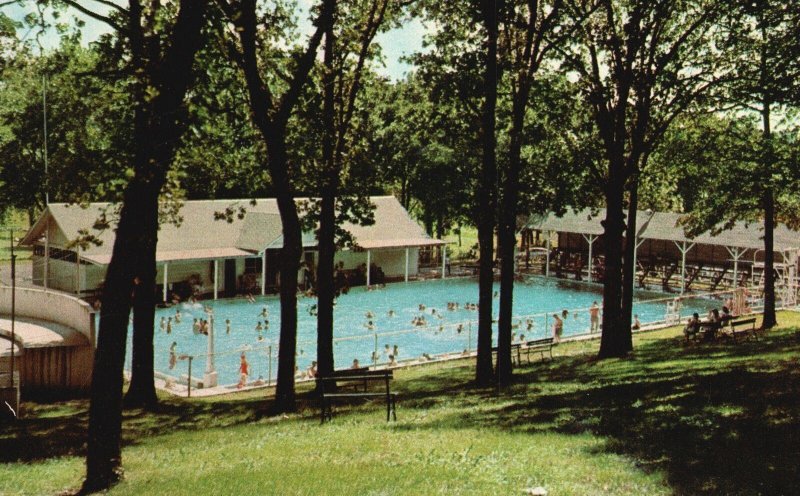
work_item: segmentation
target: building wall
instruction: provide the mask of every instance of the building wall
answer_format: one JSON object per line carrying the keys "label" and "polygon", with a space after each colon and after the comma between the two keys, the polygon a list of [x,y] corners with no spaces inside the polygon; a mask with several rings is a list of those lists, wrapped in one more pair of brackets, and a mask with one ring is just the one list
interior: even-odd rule
{"label": "building wall", "polygon": [[[391,249],[371,250],[371,262],[381,268],[387,277],[402,277],[405,273],[405,248]],[[344,262],[344,270],[354,269],[367,262],[367,255],[366,251],[353,251],[349,250],[337,252],[335,258],[336,264],[340,261]],[[409,249],[409,276],[416,276],[418,272],[419,248],[413,247]]]}

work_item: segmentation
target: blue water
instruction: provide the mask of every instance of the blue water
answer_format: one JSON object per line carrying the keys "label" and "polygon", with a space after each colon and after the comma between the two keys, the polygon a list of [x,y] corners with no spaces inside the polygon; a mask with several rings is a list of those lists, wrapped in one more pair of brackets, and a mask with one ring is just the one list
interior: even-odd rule
{"label": "blue water", "polygon": [[[389,362],[386,346],[398,346],[398,360],[420,358],[423,353],[431,355],[475,349],[477,310],[466,309],[465,304],[478,302],[478,285],[474,277],[443,280],[388,284],[385,288],[369,291],[362,287],[354,288],[337,300],[334,317],[335,359],[337,368],[349,367],[355,358],[363,365],[371,364],[373,353],[377,351],[378,364]],[[239,355],[245,350],[251,370],[251,381],[260,376],[275,378],[280,320],[278,296],[267,296],[250,303],[244,298],[202,301],[193,305],[185,303],[170,308],[156,309],[155,370],[177,377],[187,373],[187,361],[179,361],[174,369],[169,369],[169,346],[177,342],[177,354],[194,355],[192,377],[202,377],[206,364],[207,336],[192,332],[193,318],[208,318],[203,306],[211,307],[214,316],[215,362],[220,384],[233,384],[238,381]],[[515,333],[529,339],[551,336],[552,314],[568,310],[564,323],[564,337],[589,332],[588,307],[595,301],[602,302],[602,286],[533,277],[526,283],[516,283],[514,294]],[[316,299],[301,297],[298,302],[298,333],[297,366],[302,372],[316,357],[316,317],[312,314]],[[636,293],[635,311],[643,324],[664,320],[667,295],[650,292]],[[703,313],[720,305],[718,301],[702,299],[684,300],[682,315],[696,311]],[[173,317],[170,334],[160,328],[161,317]],[[412,319],[425,316],[426,325],[414,326]],[[259,333],[255,328],[259,320],[264,327],[264,319],[270,325]],[[448,301],[458,303],[458,310],[447,310]],[[492,311],[496,317],[499,300],[495,297]],[[179,324],[174,321],[178,308],[183,316]],[[230,321],[230,334],[226,332],[226,320]],[[127,363],[130,368],[130,338]],[[367,311],[375,315],[368,319]],[[261,316],[266,307],[267,317]],[[662,301],[649,303],[654,298]]]}

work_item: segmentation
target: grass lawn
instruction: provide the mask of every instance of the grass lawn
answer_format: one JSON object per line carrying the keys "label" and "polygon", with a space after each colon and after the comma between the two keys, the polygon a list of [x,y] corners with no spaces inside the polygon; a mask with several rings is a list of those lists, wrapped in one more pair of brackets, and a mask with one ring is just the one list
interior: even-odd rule
{"label": "grass lawn", "polygon": [[[385,423],[382,405],[340,406],[330,424],[319,425],[318,411],[303,392],[300,413],[280,418],[268,418],[262,392],[250,392],[214,399],[165,399],[157,412],[128,411],[125,416],[123,462],[127,477],[110,494],[164,494],[177,495],[222,494],[331,495],[348,494],[477,495],[522,494],[526,487],[544,486],[550,495],[641,494],[796,494],[800,483],[800,413],[798,394],[800,387],[800,314],[780,313],[781,326],[757,342],[683,344],[677,328],[637,335],[634,354],[628,359],[598,361],[593,357],[598,342],[561,344],[553,361],[526,364],[516,370],[515,384],[501,394],[471,386],[472,361],[448,362],[396,372],[395,386],[399,392],[398,423]],[[0,431],[0,494],[54,494],[80,485],[87,403],[78,400],[49,404],[27,403],[27,418]]]}

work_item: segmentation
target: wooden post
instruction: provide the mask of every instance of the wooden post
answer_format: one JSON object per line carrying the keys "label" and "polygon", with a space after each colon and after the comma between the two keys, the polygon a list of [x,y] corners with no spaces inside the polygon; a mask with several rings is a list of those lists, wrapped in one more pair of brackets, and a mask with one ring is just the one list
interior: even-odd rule
{"label": "wooden post", "polygon": [[213,267],[214,267],[213,277],[214,283],[213,292],[213,296],[214,300],[218,300],[218,259],[216,259],[215,258]]}
{"label": "wooden post", "polygon": [[549,277],[550,256],[551,246],[551,231],[547,230],[546,247],[546,256],[545,277]]}
{"label": "wooden post", "polygon": [[370,277],[371,255],[371,251],[367,249],[366,276],[366,286],[369,288],[371,280]]}
{"label": "wooden post", "polygon": [[445,276],[446,262],[447,256],[446,245],[441,245],[442,261],[442,274],[441,278],[445,280]]}
{"label": "wooden post", "polygon": [[163,299],[164,303],[166,303],[168,299],[168,264],[166,261],[163,266]]}
{"label": "wooden post", "polygon": [[266,270],[267,256],[267,252],[266,247],[262,253],[262,261],[261,294],[263,296],[265,295],[266,279]]}
{"label": "wooden post", "polygon": [[588,282],[592,283],[593,265],[593,244],[596,240],[598,236],[593,234],[586,235],[582,235],[587,242],[589,246],[588,257]]}
{"label": "wooden post", "polygon": [[405,282],[407,283],[409,280],[409,253],[410,249],[407,246],[405,249]]}

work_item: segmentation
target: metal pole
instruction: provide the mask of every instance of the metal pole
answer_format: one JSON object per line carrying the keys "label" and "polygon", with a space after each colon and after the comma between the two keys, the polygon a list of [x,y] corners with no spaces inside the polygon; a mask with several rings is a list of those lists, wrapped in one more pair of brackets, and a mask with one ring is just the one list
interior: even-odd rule
{"label": "metal pole", "polygon": [[46,111],[47,100],[46,96],[47,92],[47,80],[46,75],[42,75],[43,85],[42,89],[43,105],[43,157],[45,172],[45,204],[49,206],[49,191],[48,168],[47,141],[47,109]]}
{"label": "metal pole", "polygon": [[272,345],[269,345],[268,350],[269,357],[268,360],[268,385],[271,385],[272,365]]}
{"label": "metal pole", "polygon": [[189,356],[188,359],[188,390],[187,397],[191,397],[191,388],[192,374],[191,376],[192,368],[192,364],[193,356]]}
{"label": "metal pole", "polygon": [[45,238],[45,244],[44,251],[45,249],[44,270],[43,287],[48,290],[49,284],[49,231],[50,223],[49,212],[47,212],[47,216]]}
{"label": "metal pole", "polygon": [[546,249],[546,256],[545,277],[549,277],[550,258],[551,244],[551,232],[547,230]]}
{"label": "metal pole", "polygon": [[378,336],[376,331],[374,334],[374,344],[373,361],[374,365],[377,365],[378,361],[378,351],[377,353],[378,347]]}
{"label": "metal pole", "polygon": [[10,230],[11,267],[12,290],[11,301],[11,353],[10,357],[11,373],[11,387],[15,388],[15,309],[15,281],[16,277],[15,266],[16,256],[14,253],[14,245],[13,228]]}

